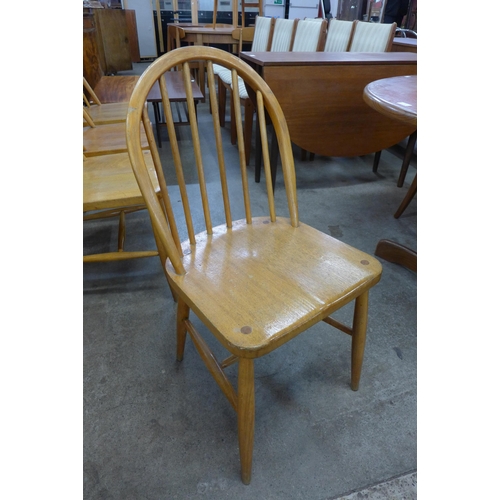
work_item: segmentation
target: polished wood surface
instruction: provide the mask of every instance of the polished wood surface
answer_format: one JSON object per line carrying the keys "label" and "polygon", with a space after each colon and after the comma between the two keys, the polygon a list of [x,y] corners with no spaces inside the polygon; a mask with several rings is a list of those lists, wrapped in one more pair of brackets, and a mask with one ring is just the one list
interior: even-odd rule
{"label": "polished wood surface", "polygon": [[[191,338],[204,363],[237,414],[242,482],[250,483],[255,425],[255,407],[253,359],[271,352],[322,320],[351,336],[351,389],[358,390],[366,338],[369,290],[380,281],[382,268],[377,259],[299,221],[293,153],[285,117],[274,94],[260,77],[238,58],[218,49],[194,46],[172,51],[157,59],[143,74],[131,98],[127,126],[127,138],[132,167],[148,207],[164,269],[178,302],[176,327],[177,341],[177,359],[182,360],[187,334]],[[182,65],[192,136],[192,148],[178,146],[171,114],[167,111],[166,115],[175,173],[175,197],[171,201],[167,191],[162,191],[162,206],[152,186],[140,144],[141,111],[156,80],[170,68]],[[254,93],[261,137],[268,207],[252,207],[249,174],[246,167],[242,117],[238,92],[232,92],[237,136],[238,162],[226,160],[222,141],[231,139],[219,127],[218,107],[213,67],[215,63],[233,70],[233,81],[240,76]],[[190,60],[204,60],[207,70],[212,125],[210,138],[204,135],[201,142],[196,119],[189,64]],[[266,116],[270,120],[279,148],[288,205],[277,214],[272,188]],[[189,317],[191,311],[229,352],[227,360],[219,361]],[[217,208],[211,206],[215,193],[205,180],[204,160],[207,156],[218,161],[220,181],[217,188]],[[226,167],[234,175],[238,168],[241,174],[241,195],[229,198]],[[349,303],[354,304],[352,324],[341,324],[329,316]],[[238,381],[236,392],[223,369],[238,362]],[[195,167],[199,186],[187,185],[184,167]],[[181,201],[185,213],[173,209],[172,202]],[[192,210],[197,210],[203,217],[191,217]],[[164,101],[168,101],[168,92],[163,88]],[[187,241],[181,241],[181,234],[187,234]]]}
{"label": "polished wood surface", "polygon": [[394,52],[408,52],[417,53],[417,39],[413,38],[406,38],[396,37],[393,41],[391,50]]}
{"label": "polished wood surface", "polygon": [[381,78],[417,73],[417,54],[397,53],[328,53],[321,52],[305,53],[241,52],[241,58],[255,69],[269,85],[280,103],[286,118],[292,141],[308,152],[329,156],[357,156],[372,153],[389,147],[401,141],[413,132],[414,126],[399,123],[379,113],[366,104],[363,99],[363,90],[368,83]]}
{"label": "polished wood surface", "polygon": [[417,75],[410,75],[398,77],[390,78],[374,81],[366,86],[363,93],[363,98],[367,104],[377,111],[392,119],[417,128]]}
{"label": "polished wood surface", "polygon": [[94,87],[94,91],[102,103],[124,102],[128,102],[132,92],[140,76],[132,75],[119,75],[115,76],[102,76]]}
{"label": "polished wood surface", "polygon": [[[185,33],[185,38],[182,40],[188,43],[196,45],[217,44],[224,44],[237,45],[238,41],[232,38],[232,31],[236,28],[233,26],[221,26],[191,25],[183,25],[181,26]],[[173,27],[178,25],[172,23]]]}
{"label": "polished wood surface", "polygon": [[[409,124],[417,129],[417,76],[406,76],[390,78],[375,81],[367,85],[364,90],[363,97],[366,103],[374,109],[398,123]],[[417,268],[417,256],[416,252],[393,241],[387,240],[381,240],[377,246],[375,254],[385,260],[402,265],[416,272]],[[399,218],[407,207],[417,192],[417,176],[416,174],[407,193],[394,215],[395,218]]]}

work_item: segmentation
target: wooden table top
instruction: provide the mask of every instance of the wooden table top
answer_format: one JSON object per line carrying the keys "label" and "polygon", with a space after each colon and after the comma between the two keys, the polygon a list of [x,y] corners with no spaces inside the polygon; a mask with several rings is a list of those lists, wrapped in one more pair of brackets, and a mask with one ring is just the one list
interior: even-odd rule
{"label": "wooden table top", "polygon": [[417,59],[417,54],[398,52],[366,53],[356,52],[260,52],[242,51],[240,57],[247,62],[261,66],[274,66],[335,65],[343,64],[350,65],[358,65],[362,64],[373,65],[401,64],[403,62],[416,63]]}
{"label": "wooden table top", "polygon": [[181,27],[185,32],[186,34],[190,33],[195,34],[227,34],[231,35],[231,34],[236,27],[230,26],[223,26],[225,27],[218,26],[214,27],[205,25],[185,25],[170,23],[166,26],[171,25]]}
{"label": "wooden table top", "polygon": [[393,41],[392,48],[391,50],[394,52],[397,51],[402,51],[417,52],[417,39],[413,38],[409,38],[395,37]]}
{"label": "wooden table top", "polygon": [[409,76],[401,76],[383,79],[372,82],[365,87],[363,97],[367,104],[384,115],[410,125],[417,125],[417,75],[411,75]]}
{"label": "wooden table top", "polygon": [[[183,80],[182,73],[178,71],[168,71],[165,75],[166,84],[169,96],[169,101],[176,102],[186,101],[186,95]],[[148,95],[147,102],[161,102],[161,95],[158,82],[156,81]],[[203,99],[204,97],[198,85],[194,79],[191,79],[193,95],[193,99]]]}

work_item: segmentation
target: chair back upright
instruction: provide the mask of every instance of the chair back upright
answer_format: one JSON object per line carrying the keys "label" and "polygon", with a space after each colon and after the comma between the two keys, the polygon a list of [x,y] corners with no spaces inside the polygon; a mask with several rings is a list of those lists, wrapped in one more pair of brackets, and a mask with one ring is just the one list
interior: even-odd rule
{"label": "chair back upright", "polygon": [[353,32],[347,51],[352,52],[389,52],[391,49],[397,25],[396,23],[388,24],[364,22],[356,20],[354,23]]}
{"label": "chair back upright", "polygon": [[315,20],[308,20],[300,19],[297,24],[293,40],[292,49],[293,52],[312,52],[322,50],[324,45],[327,29],[327,21],[323,20],[319,22]]}
{"label": "chair back upright", "polygon": [[298,21],[298,19],[292,19],[278,18],[275,22],[270,51],[275,52],[287,52],[291,50],[293,43],[293,39]]}
{"label": "chair back upright", "polygon": [[346,52],[352,35],[354,25],[353,21],[340,20],[332,18],[329,23],[327,33],[324,49],[325,52]]}
{"label": "chair back upright", "polygon": [[252,45],[252,51],[257,52],[270,50],[273,33],[276,19],[267,17],[259,16],[255,16],[255,22],[254,35]]}
{"label": "chair back upright", "polygon": [[[158,244],[163,248],[177,274],[184,274],[180,234],[185,234],[192,245],[197,245],[195,234],[202,230],[209,235],[213,234],[212,218],[215,214],[224,220],[228,228],[233,227],[233,220],[243,219],[249,225],[252,221],[249,182],[245,159],[245,152],[239,92],[230,93],[234,103],[237,137],[237,148],[242,181],[242,194],[230,201],[226,170],[226,154],[221,142],[226,139],[221,132],[213,69],[214,62],[231,69],[233,85],[238,86],[238,77],[242,78],[256,94],[257,115],[261,125],[260,129],[267,189],[269,221],[274,222],[276,217],[269,156],[269,144],[265,122],[268,115],[275,130],[280,153],[288,205],[287,217],[295,228],[298,224],[298,215],[295,185],[294,161],[288,128],[278,101],[266,83],[245,63],[237,57],[226,52],[212,47],[193,46],[180,49],[164,55],[151,64],[141,77],[141,84],[137,86],[131,99],[127,121],[127,142],[133,169],[149,209]],[[162,200],[166,210],[166,218],[146,172],[139,137],[143,116],[141,112],[150,89],[158,81],[160,86],[172,153],[169,165],[164,163],[165,176],[177,176],[174,188],[180,195],[185,216],[175,217],[168,191],[163,193]],[[188,110],[190,117],[191,145],[190,152],[180,148],[176,137],[166,84],[162,75],[177,65],[182,65]],[[203,60],[207,69],[208,87],[210,94],[211,118],[215,124],[209,137],[200,136],[190,81],[189,60]],[[205,177],[204,162],[217,158],[220,181],[221,204],[210,206]],[[199,185],[198,193],[200,205],[191,206],[188,196],[189,187],[186,181],[187,170],[194,161]],[[204,225],[198,225],[192,216],[193,210],[202,210]]]}

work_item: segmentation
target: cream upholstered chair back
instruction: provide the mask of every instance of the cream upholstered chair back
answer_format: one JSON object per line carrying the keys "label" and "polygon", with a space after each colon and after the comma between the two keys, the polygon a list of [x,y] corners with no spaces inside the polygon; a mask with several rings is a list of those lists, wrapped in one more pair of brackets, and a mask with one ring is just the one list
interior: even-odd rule
{"label": "cream upholstered chair back", "polygon": [[343,20],[331,19],[329,23],[324,50],[326,52],[346,52],[350,40],[354,25],[353,21],[347,21]]}
{"label": "cream upholstered chair back", "polygon": [[254,37],[252,45],[252,51],[256,52],[265,51],[269,50],[269,46],[270,36],[272,32],[272,28],[276,19],[267,17],[259,16],[255,16],[255,26]]}
{"label": "cream upholstered chair back", "polygon": [[287,52],[291,50],[292,42],[297,20],[288,19],[282,18],[278,18],[275,23],[271,46],[270,50],[273,52]]}
{"label": "cream upholstered chair back", "polygon": [[299,20],[296,29],[292,49],[293,52],[303,52],[316,51],[320,49],[326,33],[327,22],[325,19],[321,22],[314,20]]}
{"label": "cream upholstered chair back", "polygon": [[391,50],[393,40],[397,24],[395,23],[390,24],[372,23],[368,22],[354,21],[353,33],[347,50],[351,52],[387,52]]}

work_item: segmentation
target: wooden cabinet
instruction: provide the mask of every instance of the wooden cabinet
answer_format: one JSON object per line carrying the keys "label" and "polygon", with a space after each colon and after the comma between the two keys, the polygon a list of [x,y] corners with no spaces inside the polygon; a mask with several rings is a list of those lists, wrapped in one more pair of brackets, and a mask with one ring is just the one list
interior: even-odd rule
{"label": "wooden cabinet", "polygon": [[83,16],[83,22],[84,76],[93,87],[102,76],[115,74],[120,71],[132,70],[132,59],[128,33],[126,12],[121,9],[84,9]]}

